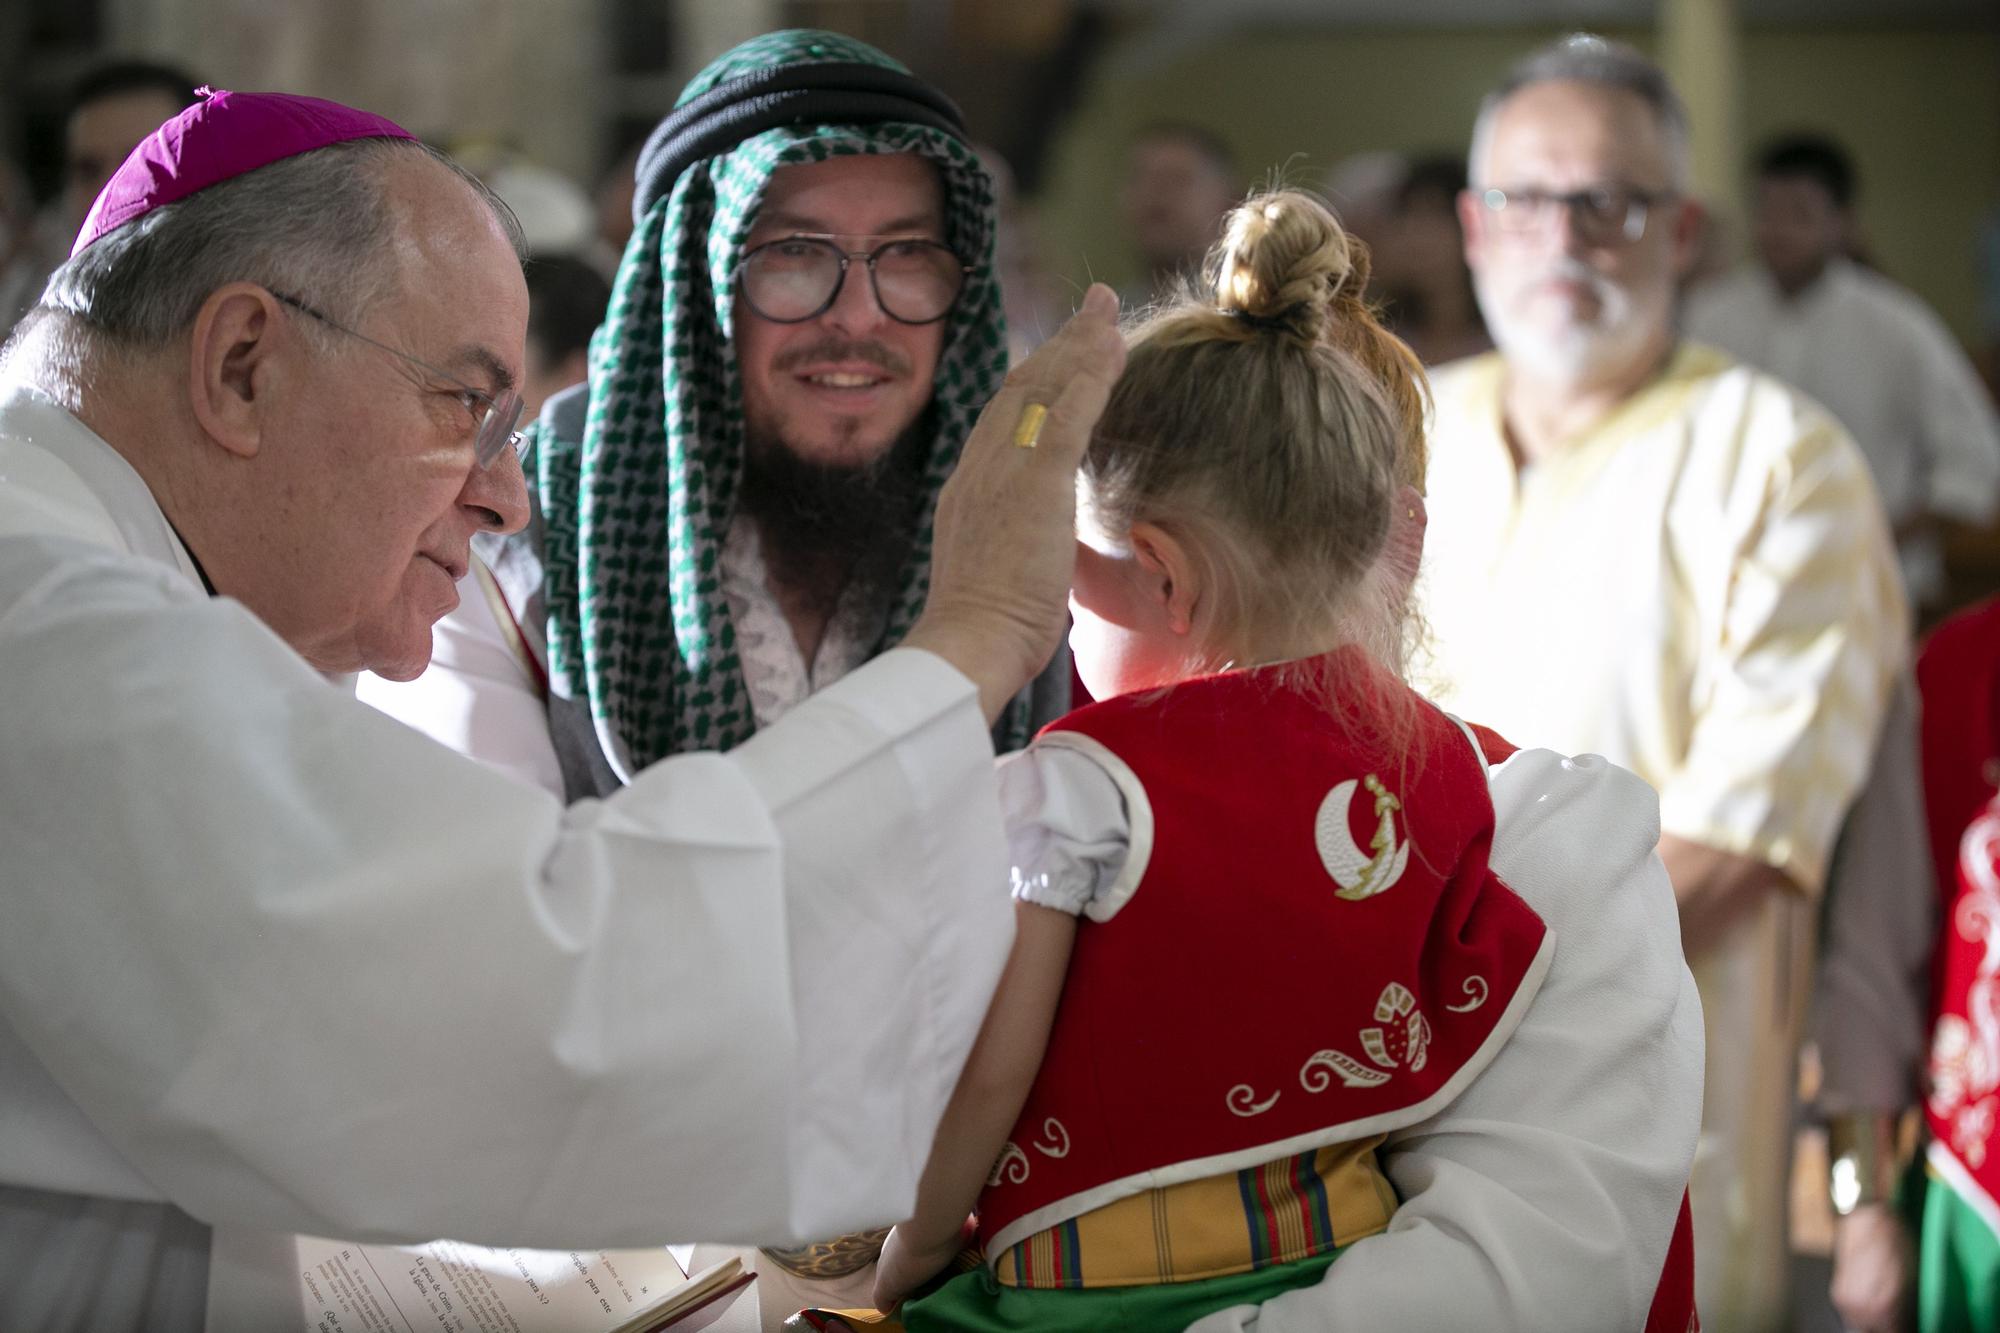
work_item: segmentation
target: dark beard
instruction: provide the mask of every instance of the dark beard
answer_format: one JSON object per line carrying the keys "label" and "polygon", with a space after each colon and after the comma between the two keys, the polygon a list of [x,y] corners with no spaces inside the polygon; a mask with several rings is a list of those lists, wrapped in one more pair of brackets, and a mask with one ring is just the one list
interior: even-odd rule
{"label": "dark beard", "polygon": [[928,406],[886,452],[866,464],[829,463],[803,458],[781,439],[748,431],[737,509],[758,524],[762,552],[774,587],[785,604],[828,618],[849,588],[872,603],[880,603],[896,586],[916,533],[919,507],[924,499],[923,473],[934,431],[934,414]]}

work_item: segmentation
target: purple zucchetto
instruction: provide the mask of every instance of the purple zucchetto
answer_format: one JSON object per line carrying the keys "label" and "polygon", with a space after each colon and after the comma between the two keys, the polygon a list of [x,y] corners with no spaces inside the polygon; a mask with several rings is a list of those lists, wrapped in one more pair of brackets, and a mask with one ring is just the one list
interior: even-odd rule
{"label": "purple zucchetto", "polygon": [[73,257],[102,236],[160,206],[177,202],[206,188],[283,159],[345,141],[366,138],[416,139],[413,135],[386,118],[322,99],[281,93],[242,93],[204,88],[197,90],[199,99],[140,142],[106,184],[87,215],[70,253]]}

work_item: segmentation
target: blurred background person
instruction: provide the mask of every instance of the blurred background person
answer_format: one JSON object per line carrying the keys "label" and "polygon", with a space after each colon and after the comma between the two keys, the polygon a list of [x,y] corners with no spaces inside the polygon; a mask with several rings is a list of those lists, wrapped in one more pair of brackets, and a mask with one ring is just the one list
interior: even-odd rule
{"label": "blurred background person", "polygon": [[605,316],[610,298],[610,284],[593,265],[570,254],[531,254],[524,268],[529,297],[525,373],[520,391],[524,405],[523,420],[536,421],[547,398],[587,379],[589,339]]}
{"label": "blurred background person", "polygon": [[608,277],[615,275],[632,230],[632,203],[636,188],[636,168],[643,143],[643,139],[633,142],[615,157],[594,183],[592,197],[597,216],[598,234],[584,256]]}
{"label": "blurred background person", "polygon": [[37,302],[46,273],[34,200],[24,173],[14,161],[0,154],[0,338],[4,338],[11,325]]}
{"label": "blurred background person", "polygon": [[[1912,601],[1935,611],[1948,594],[1937,521],[1984,524],[2000,495],[2000,438],[1963,354],[1937,316],[1920,300],[1858,259],[1864,251],[1854,207],[1858,185],[1851,155],[1828,135],[1791,134],[1770,142],[1755,158],[1750,263],[1693,285],[1683,318],[1685,331],[1801,388],[1842,419],[1866,456],[1897,538],[1899,562]],[[1914,744],[1914,711],[1900,704],[1850,816],[1829,878],[1811,1027],[1820,1073],[1815,1103],[1828,1132],[1829,1201],[1834,1215],[1831,1301],[1847,1328],[1873,1333],[1902,1328],[1915,1268],[1911,1240],[1895,1208],[1902,1115],[1917,1102],[1921,1020],[1929,1001],[1934,908]]]}
{"label": "blurred background person", "polygon": [[1065,321],[1074,302],[1064,300],[1063,289],[1047,268],[1035,209],[1020,193],[1012,165],[991,145],[975,144],[976,153],[992,180],[998,213],[995,247],[995,271],[1002,290],[1002,303],[1007,329],[1010,363],[1020,361]]}
{"label": "blurred background person", "polygon": [[71,243],[101,188],[140,140],[195,101],[195,80],[176,66],[141,60],[120,60],[93,66],[70,87],[64,124],[62,186],[57,201],[28,222],[30,230],[10,247],[0,238],[0,334],[4,334],[38,299],[48,274],[68,257]]}
{"label": "blurred background person", "polygon": [[63,221],[72,239],[101,189],[139,141],[195,101],[195,80],[176,66],[133,59],[104,64],[88,72],[73,86],[66,126],[63,201]]}
{"label": "blurred background person", "polygon": [[472,170],[514,211],[531,255],[585,255],[597,238],[599,227],[598,206],[582,186],[560,171],[544,165],[514,146],[490,142],[450,144],[452,155]]}
{"label": "blurred background person", "polygon": [[1736,238],[1737,228],[1716,201],[1703,199],[1704,207],[1688,269],[1681,277],[1678,287],[1682,299],[1695,290],[1730,273],[1736,266],[1739,247]]}
{"label": "blurred background person", "polygon": [[1687,111],[1660,69],[1629,46],[1577,35],[1533,54],[1503,78],[1477,114],[1461,208],[1476,293],[1499,350],[1433,375],[1435,415],[1422,607],[1431,629],[1438,701],[1520,743],[1601,755],[1641,775],[1660,792],[1661,854],[1680,905],[1681,941],[1702,996],[1708,1038],[1703,1127],[1691,1185],[1697,1289],[1704,1321],[1722,1332],[1781,1328],[1789,1307],[1788,1192],[1796,1054],[1806,1004],[1819,899],[1837,829],[1866,777],[1907,633],[1889,536],[1860,455],[1835,422],[1785,385],[1673,334],[1675,287],[1692,255],[1701,207],[1692,200]]}
{"label": "blurred background person", "polygon": [[[1832,1268],[1826,1296],[1850,1333],[1899,1333],[1904,1327],[1915,1264],[1910,1236],[1899,1206],[1898,1189],[1907,1161],[1904,1126],[1921,1100],[1920,1080],[1931,1002],[1937,914],[1919,749],[1919,707],[1915,683],[1906,672],[1896,684],[1865,785],[1847,813],[1827,876],[1809,1028],[1813,1054],[1800,1083],[1811,1099],[1808,1121],[1825,1128],[1825,1204],[1832,1214]],[[1798,1191],[1809,1198],[1820,1182],[1801,1172]],[[1817,1279],[1802,1271],[1794,1278],[1808,1290]],[[1801,1165],[1816,1165],[1816,1153],[1800,1154]],[[1818,1229],[1808,1213],[1800,1231]]]}
{"label": "blurred background person", "polygon": [[1383,234],[1377,245],[1379,288],[1390,327],[1430,366],[1488,351],[1492,346],[1474,294],[1470,272],[1465,263],[1457,200],[1466,184],[1465,159],[1454,154],[1434,154],[1410,162],[1395,187]]}
{"label": "blurred background person", "polygon": [[[1410,159],[1403,153],[1381,150],[1353,154],[1339,160],[1327,173],[1323,192],[1348,233],[1368,246],[1372,256],[1380,257],[1384,240],[1394,226],[1400,190],[1409,173]],[[1380,300],[1380,262],[1370,272],[1369,299]]]}
{"label": "blurred background person", "polygon": [[1947,593],[1939,524],[1948,520],[1984,528],[2000,503],[2000,426],[1966,355],[1932,309],[1908,290],[1849,258],[1855,234],[1856,172],[1846,149],[1825,135],[1793,134],[1768,144],[1757,157],[1752,261],[1728,276],[1693,292],[1684,311],[1684,331],[1800,388],[1830,410],[1862,446],[1893,526],[1903,573],[1913,603],[1936,609]]}
{"label": "blurred background person", "polygon": [[1232,150],[1220,136],[1202,125],[1179,121],[1156,121],[1141,128],[1130,141],[1120,208],[1132,248],[1146,270],[1141,285],[1120,295],[1126,308],[1136,308],[1162,295],[1177,275],[1196,271],[1218,236],[1223,218],[1244,194],[1244,181]]}

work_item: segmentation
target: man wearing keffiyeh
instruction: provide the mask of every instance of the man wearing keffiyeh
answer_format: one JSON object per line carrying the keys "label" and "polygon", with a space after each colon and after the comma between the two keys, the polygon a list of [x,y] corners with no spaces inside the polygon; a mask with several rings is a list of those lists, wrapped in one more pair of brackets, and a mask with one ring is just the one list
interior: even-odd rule
{"label": "man wearing keffiyeh", "polygon": [[[475,756],[523,767],[572,800],[605,795],[663,755],[729,747],[902,638],[924,603],[934,505],[969,430],[1007,370],[1007,345],[993,258],[996,213],[992,187],[949,102],[870,46],[829,32],[788,31],[764,35],[727,52],[695,77],[640,156],[632,235],[592,349],[589,384],[552,399],[537,423],[528,471],[539,513],[527,531],[481,549],[491,579],[440,627],[432,671],[409,686],[364,685],[364,697]],[[1012,749],[1067,707],[1067,652],[1002,715],[994,740]],[[802,1277],[845,1277],[871,1262],[880,1237],[856,1237],[770,1256]],[[462,650],[477,642],[495,660],[504,641],[517,662],[498,684]],[[545,703],[550,755],[527,723],[529,691]]]}
{"label": "man wearing keffiyeh", "polygon": [[[765,34],[726,53],[695,77],[641,155],[634,230],[592,350],[589,384],[552,400],[537,423],[529,473],[540,503],[529,530],[482,549],[493,580],[441,629],[432,673],[409,688],[367,683],[363,697],[480,755],[482,738],[460,713],[481,708],[455,680],[457,635],[507,639],[524,668],[503,689],[545,697],[553,759],[515,726],[502,749],[534,748],[525,766],[573,800],[605,794],[665,754],[735,746],[807,695],[901,640],[921,606],[928,581],[931,511],[969,429],[1007,369],[1006,333],[992,261],[996,212],[990,183],[947,101],[868,45],[827,32],[790,31]],[[1067,664],[1060,662],[1002,718],[995,741],[1013,747],[1066,706]],[[793,250],[839,275],[825,309],[801,319],[811,302],[760,315],[750,302],[749,277],[790,296],[800,262]],[[943,314],[909,305],[898,264],[916,262],[884,242],[921,242],[958,288]]]}

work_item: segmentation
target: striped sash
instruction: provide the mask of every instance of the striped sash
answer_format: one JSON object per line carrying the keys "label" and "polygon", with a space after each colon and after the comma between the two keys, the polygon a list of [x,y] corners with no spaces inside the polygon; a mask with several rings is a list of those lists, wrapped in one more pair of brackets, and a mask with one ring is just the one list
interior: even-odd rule
{"label": "striped sash", "polygon": [[1375,1161],[1380,1136],[1337,1144],[1249,1168],[1128,1196],[1032,1235],[1000,1257],[995,1276],[1004,1285],[1045,1289],[1134,1286],[1192,1281],[1270,1267],[1325,1253],[1385,1229],[1398,1201]]}

